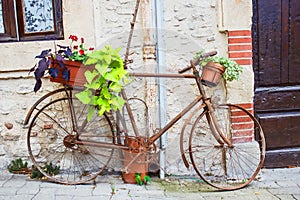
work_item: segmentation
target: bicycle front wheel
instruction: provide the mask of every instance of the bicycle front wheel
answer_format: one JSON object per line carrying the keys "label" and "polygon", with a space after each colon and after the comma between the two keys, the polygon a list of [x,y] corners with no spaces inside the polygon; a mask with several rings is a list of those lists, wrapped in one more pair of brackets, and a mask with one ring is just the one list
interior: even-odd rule
{"label": "bicycle front wheel", "polygon": [[[92,180],[105,169],[112,157],[113,149],[93,146],[86,146],[75,142],[82,140],[92,142],[113,143],[112,126],[109,119],[105,115],[100,117],[96,116],[89,122],[86,121],[86,116],[88,111],[87,106],[78,101],[78,99],[66,97],[54,100],[44,106],[34,117],[31,123],[28,131],[27,142],[30,157],[36,168],[43,174],[40,174],[55,182],[66,184],[79,184]],[[39,172],[35,172],[34,177],[39,176]]]}
{"label": "bicycle front wheel", "polygon": [[[189,152],[192,164],[197,173],[205,182],[214,187],[223,190],[232,190],[239,189],[244,187],[254,180],[263,164],[265,155],[265,148],[266,148],[264,135],[261,126],[251,113],[242,107],[235,105],[225,104],[227,105],[214,106],[214,114],[217,120],[217,125],[212,120],[212,114],[205,109],[196,120],[192,128],[189,141]],[[216,126],[218,126],[222,133],[233,145],[229,145],[225,142],[219,142],[223,140],[213,134],[218,132]]]}

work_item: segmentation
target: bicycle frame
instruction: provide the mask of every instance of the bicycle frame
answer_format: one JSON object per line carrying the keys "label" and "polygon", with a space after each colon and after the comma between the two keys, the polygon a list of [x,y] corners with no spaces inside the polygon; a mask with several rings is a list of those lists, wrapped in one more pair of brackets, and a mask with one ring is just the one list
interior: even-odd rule
{"label": "bicycle frame", "polygon": [[[130,76],[137,77],[142,77],[165,78],[191,78],[195,80],[200,94],[188,105],[170,121],[156,133],[149,138],[148,138],[146,142],[146,146],[149,147],[152,145],[164,134],[178,121],[201,101],[202,101],[198,109],[207,109],[206,117],[208,121],[214,137],[218,142],[221,146],[225,143],[230,147],[232,147],[232,143],[226,138],[220,129],[218,125],[217,120],[214,114],[213,109],[210,98],[206,96],[203,84],[202,84],[200,79],[199,72],[196,68],[194,63],[191,60],[191,65],[182,70],[177,74],[170,74],[164,73],[166,74],[150,73],[129,73]],[[104,143],[92,142],[80,140],[72,141],[79,145],[83,145],[104,147],[108,148],[128,150],[129,148],[127,144],[127,138],[125,138],[125,145],[121,144],[108,144]],[[138,129],[130,106],[128,103],[128,99],[126,94],[124,90],[122,90],[121,95],[125,101],[125,107],[128,113],[131,125],[132,125],[133,131],[136,137],[139,137]],[[193,69],[193,74],[179,74],[186,71],[189,69]]]}
{"label": "bicycle frame", "polygon": [[[199,76],[199,72],[191,61],[191,67],[189,67],[193,69],[193,74],[168,74],[146,73],[130,73],[131,76],[138,77],[143,77],[166,78],[192,78],[196,81],[200,94],[186,107],[170,121],[156,133],[148,139],[147,144],[149,146],[155,142],[165,133],[178,121],[195,106],[202,100],[204,100],[200,106],[201,109],[206,107],[209,113],[206,116],[211,128],[213,135],[220,145],[224,145],[224,141],[230,147],[232,147],[232,143],[226,138],[220,129],[218,125],[217,120],[213,112],[213,108],[209,98],[206,96],[204,88],[202,84]],[[125,106],[130,117],[131,124],[132,124],[135,135],[138,136],[138,131],[136,125],[135,119],[134,118],[129,104],[125,102]],[[122,91],[121,94],[125,101],[127,102],[127,97],[125,91]],[[222,139],[221,141],[220,136]]]}

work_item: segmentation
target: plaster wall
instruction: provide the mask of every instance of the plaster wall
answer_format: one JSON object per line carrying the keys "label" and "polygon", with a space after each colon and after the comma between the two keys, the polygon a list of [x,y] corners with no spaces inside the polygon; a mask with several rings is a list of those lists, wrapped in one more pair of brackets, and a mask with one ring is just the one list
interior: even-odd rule
{"label": "plaster wall", "polygon": [[[163,27],[162,31],[163,39],[162,50],[165,56],[165,71],[175,73],[180,68],[185,67],[194,56],[195,52],[202,50],[208,51],[217,50],[220,55],[227,56],[228,40],[226,30],[239,29],[249,29],[251,25],[251,0],[207,0],[203,1],[195,0],[164,0],[163,5]],[[42,90],[36,93],[32,91],[35,79],[26,70],[31,68],[35,63],[34,56],[39,54],[44,49],[53,48],[53,41],[36,41],[32,42],[1,43],[0,48],[1,61],[0,68],[0,169],[6,168],[10,161],[19,157],[28,160],[26,141],[27,127],[23,125],[24,118],[31,105],[40,97],[58,86],[48,82],[47,77],[43,82]],[[107,1],[89,0],[79,0],[73,1],[63,0],[63,16],[65,40],[55,42],[61,44],[69,44],[68,35],[74,34],[85,38],[86,46],[93,46],[99,49],[108,43],[115,47],[122,47],[122,53],[124,53],[133,10],[135,4],[135,0],[111,0]],[[137,72],[156,71],[155,55],[151,51],[145,52],[145,46],[150,47],[155,45],[154,14],[154,1],[148,0],[142,0],[131,50],[134,63],[130,65],[130,70]],[[174,117],[176,113],[187,104],[197,91],[193,82],[189,80],[183,80],[167,79],[163,86],[167,91],[166,101],[167,119]],[[208,91],[209,95],[214,95],[220,101],[248,102],[252,100],[252,92],[249,88],[253,86],[253,75],[249,65],[244,76],[248,80],[241,83],[235,83],[227,84],[227,90],[224,82],[214,89]],[[178,174],[189,174],[194,172],[185,169],[180,159],[178,145],[182,122],[174,126],[168,133],[167,172]],[[156,110],[157,93],[155,80],[147,79],[141,85],[133,82],[129,91],[134,95],[144,96],[153,110],[151,114],[153,124],[151,128],[155,128],[158,122]],[[13,129],[6,129],[5,123],[13,123]],[[237,17],[241,15],[239,9],[243,9],[243,16]]]}

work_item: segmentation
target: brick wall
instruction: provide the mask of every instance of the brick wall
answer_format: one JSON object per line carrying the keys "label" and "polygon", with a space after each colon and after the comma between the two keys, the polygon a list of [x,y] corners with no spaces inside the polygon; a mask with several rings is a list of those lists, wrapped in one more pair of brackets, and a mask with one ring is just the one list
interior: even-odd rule
{"label": "brick wall", "polygon": [[228,34],[228,48],[229,58],[236,61],[238,64],[243,65],[252,65],[252,42],[251,31],[249,30],[239,30],[235,31],[229,31]]}
{"label": "brick wall", "polygon": [[[229,58],[236,61],[239,64],[245,67],[250,65],[252,68],[252,43],[251,30],[234,30],[228,32],[228,48]],[[232,127],[233,131],[232,136],[234,142],[248,142],[254,140],[254,125],[252,121],[249,121],[249,118],[242,113],[237,111],[236,109],[233,109],[231,113]],[[238,104],[239,105],[247,110],[253,114],[253,102]]]}
{"label": "brick wall", "polygon": [[[236,109],[232,109],[231,112],[231,117],[232,127],[231,127],[233,131],[232,134],[234,144],[235,143],[249,142],[254,140],[254,125],[252,120],[248,116],[245,112],[241,112],[240,110]],[[253,114],[253,103],[247,103],[243,104],[240,104],[238,105],[244,108],[249,112],[252,114]]]}

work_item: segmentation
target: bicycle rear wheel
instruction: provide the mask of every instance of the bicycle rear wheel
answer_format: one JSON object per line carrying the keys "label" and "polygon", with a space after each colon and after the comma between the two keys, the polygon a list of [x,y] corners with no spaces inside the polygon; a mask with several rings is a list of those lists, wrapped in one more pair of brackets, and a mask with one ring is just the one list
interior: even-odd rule
{"label": "bicycle rear wheel", "polygon": [[[227,104],[225,105],[215,106],[215,110],[214,113],[218,121],[218,125],[225,136],[234,146],[231,147],[225,143],[221,145],[213,135],[212,131],[216,130],[216,126],[212,123],[211,116],[208,110],[204,110],[196,120],[192,128],[189,141],[189,152],[192,164],[197,173],[205,182],[214,187],[223,190],[233,190],[242,188],[249,184],[256,176],[263,165],[265,154],[265,148],[266,148],[264,135],[261,126],[251,113],[241,107],[234,105]],[[243,140],[237,138],[244,135]]]}
{"label": "bicycle rear wheel", "polygon": [[34,117],[31,123],[28,131],[27,142],[29,154],[36,168],[47,178],[55,182],[66,184],[79,184],[92,180],[105,169],[112,157],[113,149],[91,146],[86,146],[74,143],[81,140],[92,142],[114,143],[113,128],[111,123],[106,114],[100,117],[95,115],[93,119],[88,123],[86,120],[88,110],[87,106],[78,101],[76,98],[70,98],[66,97],[54,100],[44,106]]}

